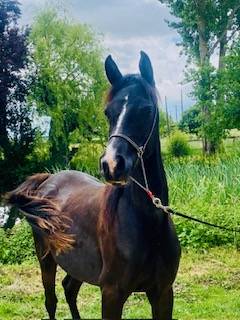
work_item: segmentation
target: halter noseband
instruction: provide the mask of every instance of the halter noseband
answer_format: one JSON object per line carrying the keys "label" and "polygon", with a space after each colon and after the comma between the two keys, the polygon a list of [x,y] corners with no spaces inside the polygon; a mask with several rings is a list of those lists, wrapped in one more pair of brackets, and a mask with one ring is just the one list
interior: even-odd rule
{"label": "halter noseband", "polygon": [[145,143],[141,146],[140,146],[134,141],[126,135],[124,134],[119,133],[113,134],[109,137],[109,142],[113,137],[118,137],[123,139],[129,143],[136,151],[141,164],[143,175],[145,186],[145,187],[138,181],[134,178],[135,177],[130,176],[130,179],[145,191],[152,201],[156,208],[159,208],[167,212],[168,207],[164,206],[162,203],[160,198],[154,196],[152,192],[150,191],[147,179],[145,167],[143,157],[146,147],[153,133],[154,128],[155,128],[157,117],[157,106],[156,108],[152,126],[149,134],[147,138]]}

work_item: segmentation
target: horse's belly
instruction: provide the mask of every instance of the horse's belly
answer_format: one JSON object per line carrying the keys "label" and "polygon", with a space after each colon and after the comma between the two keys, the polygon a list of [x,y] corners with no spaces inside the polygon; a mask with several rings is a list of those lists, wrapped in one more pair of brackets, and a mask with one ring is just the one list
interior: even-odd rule
{"label": "horse's belly", "polygon": [[87,237],[86,238],[82,237],[83,238],[78,239],[76,246],[72,249],[65,253],[60,254],[55,257],[55,261],[70,275],[74,278],[80,281],[85,282],[96,285],[98,285],[99,281],[99,276],[101,272],[102,268],[102,261],[99,249],[96,244],[91,238]]}

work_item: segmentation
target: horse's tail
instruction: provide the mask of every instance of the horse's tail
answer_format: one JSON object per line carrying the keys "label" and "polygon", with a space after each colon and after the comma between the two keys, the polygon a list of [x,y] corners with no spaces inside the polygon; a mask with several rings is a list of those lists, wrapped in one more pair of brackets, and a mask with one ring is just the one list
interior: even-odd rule
{"label": "horse's tail", "polygon": [[57,254],[63,251],[70,249],[75,241],[72,234],[66,233],[71,224],[72,220],[62,212],[58,203],[53,199],[46,197],[42,197],[38,195],[38,187],[51,176],[47,173],[43,173],[41,174],[37,174],[30,177],[16,189],[6,194],[5,199],[6,204],[17,207],[23,214],[28,222],[33,228],[37,232],[48,238],[49,247],[55,250]]}

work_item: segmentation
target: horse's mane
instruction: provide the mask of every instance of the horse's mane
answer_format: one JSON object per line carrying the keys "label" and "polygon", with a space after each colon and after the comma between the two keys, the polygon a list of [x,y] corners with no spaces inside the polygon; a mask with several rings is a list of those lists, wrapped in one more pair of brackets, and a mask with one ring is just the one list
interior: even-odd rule
{"label": "horse's mane", "polygon": [[102,217],[102,223],[107,227],[109,227],[113,225],[115,219],[118,206],[119,200],[123,193],[124,188],[120,186],[106,185],[102,197],[101,213]]}

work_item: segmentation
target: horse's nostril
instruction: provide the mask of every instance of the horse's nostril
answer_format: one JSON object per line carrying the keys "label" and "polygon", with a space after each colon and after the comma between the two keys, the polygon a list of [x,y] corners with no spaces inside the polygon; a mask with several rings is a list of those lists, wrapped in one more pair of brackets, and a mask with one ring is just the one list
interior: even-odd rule
{"label": "horse's nostril", "polygon": [[105,176],[109,176],[109,168],[108,164],[106,160],[102,160],[101,162],[102,170]]}
{"label": "horse's nostril", "polygon": [[119,154],[116,158],[117,164],[117,168],[118,172],[123,172],[125,169],[125,162],[124,158],[120,155]]}
{"label": "horse's nostril", "polygon": [[114,159],[111,159],[103,157],[101,160],[101,171],[107,181],[116,181],[114,182],[125,180],[126,172],[126,162],[123,156],[119,155],[116,155]]}

